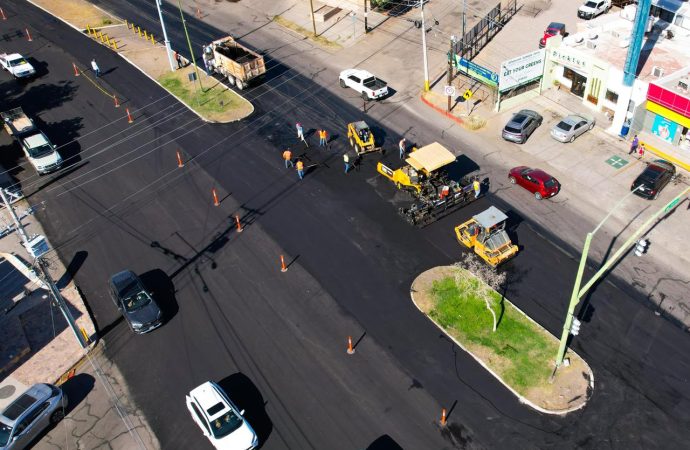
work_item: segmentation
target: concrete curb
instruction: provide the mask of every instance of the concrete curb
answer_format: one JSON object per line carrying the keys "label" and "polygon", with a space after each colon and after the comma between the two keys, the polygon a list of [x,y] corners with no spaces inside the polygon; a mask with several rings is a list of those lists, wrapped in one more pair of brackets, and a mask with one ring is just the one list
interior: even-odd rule
{"label": "concrete curb", "polygon": [[[444,328],[421,309],[417,304],[414,298],[415,289],[410,288],[410,295],[414,305],[423,315],[433,323],[450,339],[464,351],[470,355],[512,393],[517,397],[520,402],[527,405],[536,410],[545,414],[565,416],[567,414],[583,408],[588,403],[589,397],[581,404],[572,408],[561,410],[549,410],[535,404],[517,392],[509,385],[496,373],[490,368],[478,357],[452,336],[448,334]],[[541,329],[553,337],[553,335],[536,322],[511,302],[513,307]],[[590,375],[589,384],[591,389],[594,390],[594,377],[591,369],[584,359],[580,357],[587,366]],[[414,279],[411,286],[413,286],[421,274],[426,273],[432,268],[423,272]],[[454,267],[452,266],[437,266],[440,267]]]}
{"label": "concrete curb", "polygon": [[425,97],[425,95],[423,91],[420,95],[420,98],[423,103],[430,107],[435,111],[440,113],[446,117],[462,125],[465,124],[463,120],[444,110],[434,105],[428,100]]}
{"label": "concrete curb", "polygon": [[[178,97],[164,87],[155,79],[136,65],[130,59],[126,57],[119,51],[115,51],[115,53],[150,79],[157,84],[171,96],[175,98],[179,102],[196,115],[203,121],[209,123],[233,123],[245,119],[255,112],[255,108],[253,104],[243,96],[233,90],[226,84],[218,80],[215,80],[227,89],[232,91],[251,106],[251,112],[245,116],[241,118],[225,122],[212,121],[203,117]],[[31,0],[26,0],[31,4],[59,20],[83,35],[84,34],[84,30],[56,15],[42,6],[37,4]],[[91,5],[122,22],[119,26],[125,23],[124,20],[109,12],[95,5]],[[100,44],[104,47],[111,48],[102,44]],[[92,40],[89,36],[85,36]],[[99,42],[94,40],[94,42]]]}

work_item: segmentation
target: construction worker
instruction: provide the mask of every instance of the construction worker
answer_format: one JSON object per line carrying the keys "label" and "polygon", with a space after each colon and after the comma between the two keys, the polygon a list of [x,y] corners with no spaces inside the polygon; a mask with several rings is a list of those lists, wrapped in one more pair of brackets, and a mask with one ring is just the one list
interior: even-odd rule
{"label": "construction worker", "polygon": [[178,69],[183,68],[183,65],[181,56],[176,50],[174,53],[174,59],[176,60]]}
{"label": "construction worker", "polygon": [[406,140],[404,137],[400,140],[399,145],[399,155],[400,159],[403,159],[405,155],[406,149]]}
{"label": "construction worker", "polygon": [[446,185],[443,185],[439,194],[439,199],[442,200],[443,200],[449,195],[450,191],[450,187]]}
{"label": "construction worker", "polygon": [[287,168],[290,166],[294,167],[294,164],[292,160],[292,153],[290,149],[286,149],[283,153],[283,157],[285,161],[285,167]]}
{"label": "construction worker", "polygon": [[350,168],[350,158],[347,152],[343,156],[343,158],[345,166],[345,174],[347,174]]}
{"label": "construction worker", "polygon": [[304,177],[304,165],[302,161],[297,159],[296,166],[297,173],[301,181]]}
{"label": "construction worker", "polygon": [[95,74],[96,78],[99,78],[101,72],[99,67],[94,57],[91,62],[92,69]]}
{"label": "construction worker", "polygon": [[472,185],[475,193],[475,199],[476,199],[480,196],[481,192],[481,185],[477,176],[475,178]]}
{"label": "construction worker", "polygon": [[322,146],[326,146],[327,142],[327,133],[325,129],[323,129],[318,131],[319,137],[319,145]]}

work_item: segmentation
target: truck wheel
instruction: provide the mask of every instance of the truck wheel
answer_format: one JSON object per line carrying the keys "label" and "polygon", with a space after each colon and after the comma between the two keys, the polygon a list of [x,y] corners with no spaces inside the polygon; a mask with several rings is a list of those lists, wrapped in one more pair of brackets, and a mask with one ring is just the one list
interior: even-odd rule
{"label": "truck wheel", "polygon": [[346,88],[347,86],[345,82],[343,81],[345,80],[340,79],[339,82],[341,88]]}
{"label": "truck wheel", "polygon": [[543,198],[541,194],[537,191],[534,195],[537,200],[541,200]]}
{"label": "truck wheel", "polygon": [[356,144],[354,145],[354,149],[357,154],[361,154],[362,152],[362,148]]}
{"label": "truck wheel", "polygon": [[352,137],[350,137],[349,142],[351,147],[354,147],[355,143],[354,145],[354,141]]}
{"label": "truck wheel", "polygon": [[238,89],[239,90],[243,90],[245,87],[245,85],[241,80],[237,79],[236,81],[236,85]]}
{"label": "truck wheel", "polygon": [[510,183],[512,184],[516,184],[516,179],[514,177],[510,176],[509,179]]}
{"label": "truck wheel", "polygon": [[230,75],[228,75],[227,78],[228,83],[230,86],[234,86],[235,84],[235,80],[234,76]]}
{"label": "truck wheel", "polygon": [[363,93],[362,91],[361,96],[364,101],[368,101],[369,99],[368,95],[364,92]]}

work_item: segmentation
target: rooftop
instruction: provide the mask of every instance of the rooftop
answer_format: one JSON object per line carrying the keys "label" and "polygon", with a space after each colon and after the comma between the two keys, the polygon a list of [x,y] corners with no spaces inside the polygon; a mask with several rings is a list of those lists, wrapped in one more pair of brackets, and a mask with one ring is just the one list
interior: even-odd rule
{"label": "rooftop", "polygon": [[690,66],[687,66],[658,80],[654,81],[654,84],[675,92],[677,94],[690,99]]}
{"label": "rooftop", "polygon": [[[565,37],[562,44],[602,60],[623,71],[630,41],[630,37],[637,5],[629,5],[616,13],[604,14],[595,19],[577,24],[577,32]],[[645,81],[654,81],[666,74],[675,72],[685,67],[690,59],[690,25],[683,24],[686,28],[668,23],[656,17],[652,17],[653,26],[651,32],[646,34],[638,66],[638,79]],[[660,0],[653,4],[672,3],[672,0]],[[685,4],[680,4],[680,10],[687,8]]]}

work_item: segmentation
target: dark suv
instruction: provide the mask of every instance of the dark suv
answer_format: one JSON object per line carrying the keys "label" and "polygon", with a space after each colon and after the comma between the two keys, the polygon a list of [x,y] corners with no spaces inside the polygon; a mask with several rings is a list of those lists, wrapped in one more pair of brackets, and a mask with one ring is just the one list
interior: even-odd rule
{"label": "dark suv", "polygon": [[146,333],[162,325],[162,313],[159,307],[153,299],[151,295],[144,287],[138,276],[132,271],[127,270],[118,273],[112,276],[109,283],[110,293],[113,300],[133,331],[139,334]]}
{"label": "dark suv", "polygon": [[525,109],[518,112],[512,118],[505,126],[502,132],[503,139],[521,144],[525,142],[534,131],[538,127],[543,123],[543,117],[534,111]]}
{"label": "dark suv", "polygon": [[631,186],[631,192],[640,185],[635,194],[648,199],[657,199],[661,190],[675,177],[676,169],[674,165],[667,161],[663,160],[656,160],[648,164],[644,170],[634,181]]}

